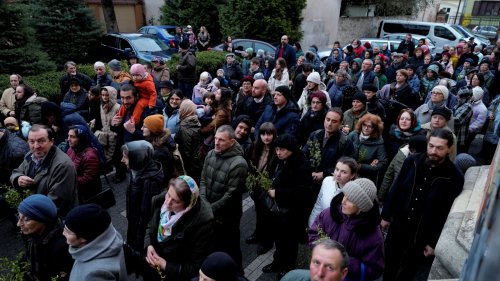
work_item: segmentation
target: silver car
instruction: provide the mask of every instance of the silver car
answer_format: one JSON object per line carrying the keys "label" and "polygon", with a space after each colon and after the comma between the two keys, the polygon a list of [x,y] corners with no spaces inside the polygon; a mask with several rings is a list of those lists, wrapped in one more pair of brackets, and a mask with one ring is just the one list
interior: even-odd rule
{"label": "silver car", "polygon": [[[412,35],[412,40],[415,46],[417,46],[419,40],[424,39],[432,55],[436,52],[436,47],[433,41],[426,37],[421,35],[413,34]],[[404,33],[396,33],[392,34],[389,34],[384,36],[383,38],[391,40],[397,40],[400,42],[406,38],[406,34]]]}
{"label": "silver car", "polygon": [[497,28],[494,26],[477,26],[472,29],[472,30],[474,34],[479,34],[484,36],[491,40],[491,39],[495,39],[497,34]]}
{"label": "silver car", "polygon": [[[387,44],[388,48],[391,52],[394,52],[398,47],[400,43],[400,40],[390,40],[382,38],[362,38],[358,40],[360,40],[361,44],[368,42],[373,46],[371,47],[377,46],[381,49],[383,44]],[[318,54],[321,60],[324,61],[327,59],[331,52],[332,48],[327,47],[323,47],[318,49]],[[347,45],[343,47],[347,47]]]}

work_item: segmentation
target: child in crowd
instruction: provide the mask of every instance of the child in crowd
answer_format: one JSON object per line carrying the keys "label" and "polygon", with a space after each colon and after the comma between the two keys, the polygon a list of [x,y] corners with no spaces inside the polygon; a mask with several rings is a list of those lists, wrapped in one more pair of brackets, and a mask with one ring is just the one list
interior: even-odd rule
{"label": "child in crowd", "polygon": [[216,73],[217,77],[221,78],[222,80],[223,78],[224,85],[221,85],[221,87],[225,87],[227,86],[229,82],[225,77],[225,73],[223,69],[218,69]]}
{"label": "child in crowd", "polygon": [[[140,118],[145,108],[153,109],[156,105],[156,98],[157,96],[153,80],[152,75],[148,73],[143,65],[139,64],[134,64],[130,69],[131,74],[133,79],[133,84],[137,91],[138,95],[138,100],[135,107],[133,112],[132,117],[133,122],[137,124],[140,122]],[[122,106],[118,112],[116,116],[124,117],[126,109]]]}
{"label": "child in crowd", "polygon": [[[200,118],[200,123],[208,123],[212,120],[213,110],[213,105],[215,100],[215,96],[214,92],[205,92],[203,95],[203,100],[204,104],[202,105],[198,105],[197,110],[196,109],[197,113],[199,120]],[[207,121],[209,122],[204,122]]]}

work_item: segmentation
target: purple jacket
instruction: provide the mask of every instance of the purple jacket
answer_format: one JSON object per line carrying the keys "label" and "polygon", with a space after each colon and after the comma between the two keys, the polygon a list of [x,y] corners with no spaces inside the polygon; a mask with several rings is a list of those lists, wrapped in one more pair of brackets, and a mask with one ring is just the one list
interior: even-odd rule
{"label": "purple jacket", "polygon": [[381,219],[378,210],[377,203],[370,211],[354,216],[348,217],[341,212],[341,203],[343,195],[342,193],[333,198],[331,207],[324,210],[318,215],[315,221],[309,230],[309,242],[311,245],[320,238],[318,225],[322,232],[332,239],[344,245],[349,257],[348,271],[347,280],[360,280],[361,268],[361,262],[365,267],[365,274],[364,281],[375,280],[382,275],[384,268],[384,240],[379,225]]}

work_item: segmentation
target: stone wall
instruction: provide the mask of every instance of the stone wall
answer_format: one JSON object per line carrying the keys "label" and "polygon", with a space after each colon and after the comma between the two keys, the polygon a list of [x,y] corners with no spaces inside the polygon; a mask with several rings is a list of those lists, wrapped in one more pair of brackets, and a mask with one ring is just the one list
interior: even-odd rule
{"label": "stone wall", "polygon": [[359,38],[376,38],[380,22],[383,20],[391,19],[392,20],[416,20],[415,16],[400,16],[396,17],[340,17],[338,25],[338,34],[334,41],[340,41],[341,45],[343,46],[349,43],[354,39]]}

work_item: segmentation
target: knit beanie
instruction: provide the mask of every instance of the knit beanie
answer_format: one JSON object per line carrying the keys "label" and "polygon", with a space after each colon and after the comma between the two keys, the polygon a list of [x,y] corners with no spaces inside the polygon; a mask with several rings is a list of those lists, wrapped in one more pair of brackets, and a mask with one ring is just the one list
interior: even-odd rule
{"label": "knit beanie", "polygon": [[295,137],[290,134],[285,134],[278,136],[275,142],[275,146],[277,147],[284,148],[290,151],[295,152],[299,150],[299,145]]}
{"label": "knit beanie", "polygon": [[472,100],[474,101],[478,101],[482,99],[483,97],[484,91],[481,87],[477,86],[475,86],[472,90]]}
{"label": "knit beanie", "polygon": [[71,210],[67,215],[64,222],[66,227],[70,230],[75,233],[77,237],[83,238],[89,242],[93,240],[100,235],[108,228],[111,223],[111,218],[107,211],[98,205],[96,204],[84,204],[86,205],[81,205]]}
{"label": "knit beanie", "polygon": [[443,116],[448,122],[450,120],[452,113],[449,109],[443,106],[435,108],[432,112],[430,116],[439,115]]}
{"label": "knit beanie", "polygon": [[57,218],[57,207],[51,199],[44,195],[39,194],[35,194],[26,198],[20,203],[18,207],[18,211],[26,217],[35,221],[48,224],[52,224],[56,222]]}
{"label": "knit beanie", "polygon": [[360,101],[361,102],[366,106],[367,100],[366,95],[362,94],[364,93],[356,92],[356,95],[355,93],[352,99],[353,101],[356,100]]}
{"label": "knit beanie", "polygon": [[457,95],[461,99],[467,99],[471,97],[472,95],[472,89],[470,87],[464,86],[465,87],[461,87],[458,92]]}
{"label": "knit beanie", "polygon": [[154,114],[156,115],[151,115],[145,118],[144,120],[144,124],[153,134],[157,135],[161,134],[164,130],[164,116],[161,114]]}
{"label": "knit beanie", "polygon": [[466,153],[461,153],[457,155],[455,160],[455,164],[461,171],[464,175],[468,168],[469,168],[476,165],[476,160],[470,155]]}
{"label": "knit beanie", "polygon": [[342,191],[347,198],[357,206],[360,208],[361,212],[368,212],[373,207],[375,198],[376,198],[377,189],[375,185],[371,180],[364,178],[360,178],[349,182],[342,188]]}
{"label": "knit beanie", "polygon": [[236,281],[240,279],[238,279],[237,268],[236,264],[232,258],[227,254],[223,252],[215,252],[206,257],[202,264],[200,269],[203,274],[212,279],[219,281]]}
{"label": "knit beanie", "polygon": [[144,77],[146,73],[145,67],[143,65],[139,64],[133,64],[130,69],[131,76],[132,75],[141,75],[139,76]]}
{"label": "knit beanie", "polygon": [[436,86],[431,90],[434,92],[438,92],[443,94],[445,100],[447,100],[449,95],[449,91],[448,88],[442,85],[438,85]]}
{"label": "knit beanie", "polygon": [[434,65],[436,64],[432,64],[427,67],[427,71],[432,71],[437,74],[438,74],[439,70],[438,66]]}
{"label": "knit beanie", "polygon": [[116,71],[121,71],[122,69],[120,61],[119,61],[115,59],[114,59],[109,62],[108,61],[108,66],[111,70]]}
{"label": "knit beanie", "polygon": [[312,72],[312,74],[311,72],[307,78],[307,82],[311,82],[316,84],[319,85],[321,84],[321,80],[320,76],[318,72]]}
{"label": "knit beanie", "polygon": [[290,90],[288,86],[279,86],[274,90],[281,93],[288,101],[291,100],[292,96],[292,92]]}

